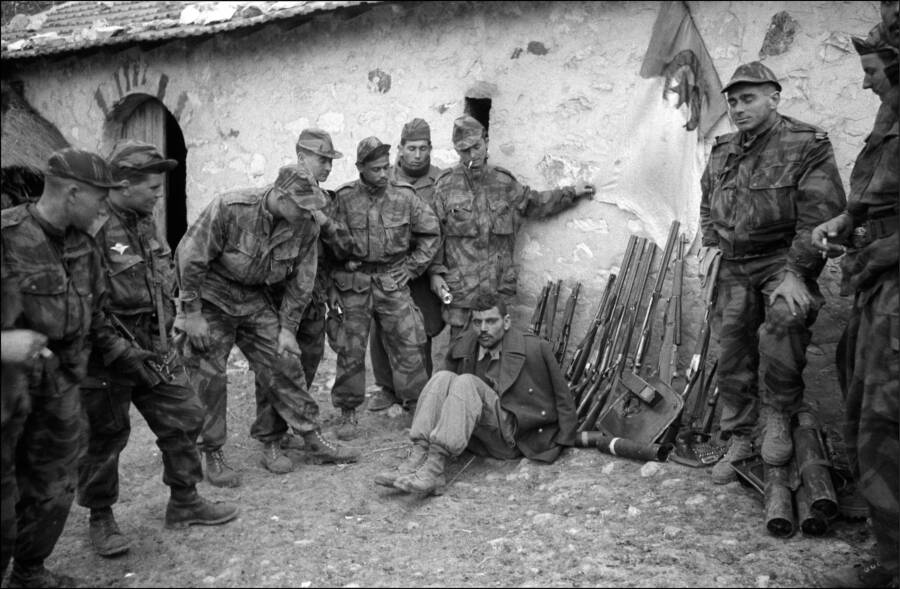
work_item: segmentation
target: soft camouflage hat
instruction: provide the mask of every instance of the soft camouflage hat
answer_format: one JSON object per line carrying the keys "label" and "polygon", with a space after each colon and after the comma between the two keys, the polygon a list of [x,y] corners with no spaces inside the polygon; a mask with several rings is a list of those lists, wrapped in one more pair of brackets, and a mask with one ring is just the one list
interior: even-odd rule
{"label": "soft camouflage hat", "polygon": [[452,141],[455,149],[460,150],[468,149],[484,136],[484,127],[478,120],[468,115],[464,115],[454,120],[452,135]]}
{"label": "soft camouflage hat", "polygon": [[389,153],[391,146],[380,141],[377,137],[372,136],[364,139],[358,144],[357,153],[357,164],[363,164],[376,158]]}
{"label": "soft camouflage hat", "polygon": [[329,133],[321,129],[315,128],[306,128],[300,134],[296,144],[296,150],[298,154],[303,149],[324,157],[335,159],[342,158],[344,154],[335,150]]}
{"label": "soft camouflage hat", "polygon": [[112,173],[119,180],[130,172],[153,174],[167,172],[178,166],[177,160],[165,158],[155,146],[151,144],[131,139],[126,139],[116,144],[108,160]]}
{"label": "soft camouflage hat", "polygon": [[880,23],[870,30],[870,31],[865,39],[858,37],[850,37],[855,49],[859,55],[864,55],[874,53],[883,53],[886,58],[892,57],[897,58],[898,53],[897,49],[888,43],[887,35],[885,35],[883,25]]}
{"label": "soft camouflage hat", "polygon": [[114,179],[109,165],[102,157],[94,153],[74,148],[65,148],[51,154],[48,160],[45,174],[49,176],[72,179],[101,188],[121,188],[122,183]]}
{"label": "soft camouflage hat", "polygon": [[430,126],[426,121],[420,118],[414,118],[414,119],[405,124],[401,133],[401,143],[404,143],[408,141],[415,141],[422,140],[431,141]]}
{"label": "soft camouflage hat", "polygon": [[726,93],[734,86],[740,84],[756,84],[772,83],[780,92],[782,88],[775,75],[767,66],[758,61],[755,61],[738,66],[728,84],[723,88],[722,93]]}
{"label": "soft camouflage hat", "polygon": [[278,176],[274,184],[273,189],[291,198],[299,208],[307,210],[315,210],[324,208],[327,203],[325,196],[305,172],[292,165],[280,168]]}

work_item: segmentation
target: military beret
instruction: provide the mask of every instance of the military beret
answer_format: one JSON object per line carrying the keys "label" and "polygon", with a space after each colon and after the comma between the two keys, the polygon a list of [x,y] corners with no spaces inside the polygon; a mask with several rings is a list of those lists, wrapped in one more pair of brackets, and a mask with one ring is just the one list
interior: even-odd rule
{"label": "military beret", "polygon": [[296,144],[296,150],[299,155],[301,149],[332,159],[342,158],[344,154],[335,150],[329,133],[321,129],[315,128],[306,128],[301,133]]}
{"label": "military beret", "polygon": [[382,143],[377,137],[372,136],[364,139],[358,144],[357,153],[357,164],[363,164],[380,156],[388,154],[390,150],[391,145]]}
{"label": "military beret", "polygon": [[165,158],[155,146],[151,144],[131,139],[127,139],[117,142],[108,160],[112,172],[115,177],[120,179],[126,176],[129,172],[150,173],[162,173],[174,169],[178,164],[177,160]]}
{"label": "military beret", "polygon": [[728,84],[723,88],[722,92],[725,93],[734,86],[740,84],[751,84],[755,85],[767,83],[771,83],[780,91],[782,88],[775,75],[767,66],[758,61],[755,61],[738,66]]}
{"label": "military beret", "polygon": [[404,125],[401,134],[401,144],[410,141],[425,140],[431,142],[430,128],[429,124],[424,120],[420,118],[415,118]]}
{"label": "military beret", "polygon": [[485,131],[483,125],[476,119],[468,115],[464,115],[454,120],[452,135],[452,141],[455,149],[460,150],[468,149],[484,136]]}
{"label": "military beret", "polygon": [[323,208],[327,203],[324,195],[305,172],[293,165],[280,168],[278,176],[274,184],[274,190],[289,197],[300,209],[315,210]]}
{"label": "military beret", "polygon": [[99,188],[119,188],[123,186],[122,182],[114,180],[109,164],[102,157],[94,153],[74,148],[66,148],[50,154],[45,171],[46,176],[71,179],[89,184]]}

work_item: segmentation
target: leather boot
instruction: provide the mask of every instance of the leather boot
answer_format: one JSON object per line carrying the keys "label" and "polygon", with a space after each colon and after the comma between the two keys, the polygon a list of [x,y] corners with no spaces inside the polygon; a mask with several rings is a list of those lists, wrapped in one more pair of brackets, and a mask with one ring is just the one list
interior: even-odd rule
{"label": "leather boot", "polygon": [[377,474],[374,480],[376,484],[388,487],[393,487],[396,480],[400,477],[414,473],[423,463],[428,453],[428,446],[427,442],[421,441],[416,441],[413,445],[407,458],[394,470],[386,471]]}
{"label": "leather boot", "polygon": [[768,413],[763,441],[760,450],[760,454],[766,464],[777,466],[783,466],[789,462],[793,453],[793,445],[791,435],[790,413],[770,409]]}
{"label": "leather boot", "polygon": [[318,429],[317,431],[307,432],[302,435],[307,449],[313,452],[313,456],[319,461],[323,463],[349,463],[356,462],[359,457],[359,452],[325,438]]}
{"label": "leather boot", "polygon": [[397,478],[394,483],[394,487],[408,493],[413,493],[427,495],[440,491],[446,484],[446,478],[444,473],[446,461],[448,454],[444,449],[432,444],[429,448],[426,459],[415,472]]}
{"label": "leather boot", "polygon": [[110,557],[127,552],[131,545],[131,540],[122,534],[116,522],[111,507],[91,509],[89,524],[89,535],[93,549],[99,556]]}
{"label": "leather boot", "polygon": [[75,578],[59,573],[53,572],[45,568],[42,564],[31,566],[27,566],[14,562],[13,569],[9,578],[8,587],[13,588],[53,588],[74,587],[79,584]]}
{"label": "leather boot", "polygon": [[216,449],[216,450],[204,452],[206,461],[206,475],[207,479],[212,485],[220,487],[239,487],[241,483],[240,473],[233,469],[226,461],[222,449]]}
{"label": "leather boot", "polygon": [[400,403],[393,391],[390,390],[383,387],[378,387],[373,393],[369,400],[367,407],[370,412],[378,412],[389,408],[395,404]]}
{"label": "leather boot", "polygon": [[745,436],[733,435],[730,441],[729,449],[725,454],[712,468],[711,473],[714,484],[726,484],[737,480],[737,474],[731,467],[731,463],[741,459],[748,458],[753,455],[752,441],[749,436]]}
{"label": "leather boot", "polygon": [[236,518],[239,512],[238,507],[228,502],[211,502],[194,493],[194,499],[187,501],[180,501],[173,497],[168,501],[165,518],[165,526],[170,529],[176,529],[185,528],[191,525],[217,525],[226,523]]}
{"label": "leather boot", "polygon": [[340,423],[335,430],[335,436],[340,440],[350,440],[357,437],[359,433],[358,421],[355,409],[349,408],[341,408],[341,418]]}
{"label": "leather boot", "polygon": [[276,441],[265,442],[264,446],[262,462],[266,469],[275,474],[285,474],[293,471],[293,464],[290,458],[284,454],[281,448],[280,440]]}

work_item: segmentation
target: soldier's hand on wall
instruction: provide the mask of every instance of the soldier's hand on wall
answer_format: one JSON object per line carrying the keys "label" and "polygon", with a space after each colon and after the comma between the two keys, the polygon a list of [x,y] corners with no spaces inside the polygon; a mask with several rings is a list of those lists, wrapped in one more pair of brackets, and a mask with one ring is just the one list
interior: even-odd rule
{"label": "soldier's hand on wall", "polygon": [[698,267],[698,276],[700,280],[700,284],[701,288],[705,288],[707,279],[714,261],[721,253],[718,247],[712,246],[702,246],[698,253],[699,262]]}
{"label": "soldier's hand on wall", "polygon": [[208,323],[200,311],[186,313],[184,318],[183,329],[187,336],[190,343],[197,351],[204,352],[211,346],[211,341]]}
{"label": "soldier's hand on wall", "polygon": [[14,329],[12,330],[4,330],[0,339],[0,350],[3,363],[18,364],[22,364],[30,361],[36,358],[45,347],[47,342],[47,337],[40,333],[31,330],[23,329]]}
{"label": "soldier's hand on wall", "polygon": [[813,247],[823,252],[828,257],[837,257],[845,253],[846,247],[842,244],[846,243],[853,228],[853,224],[852,219],[849,214],[844,213],[836,217],[817,226],[812,232],[811,239]]}
{"label": "soldier's hand on wall", "polygon": [[433,274],[430,279],[430,287],[433,293],[437,296],[443,300],[444,292],[449,293],[450,291],[449,287],[441,274]]}
{"label": "soldier's hand on wall", "polygon": [[287,353],[300,358],[302,353],[297,342],[295,334],[287,329],[281,328],[279,331],[276,352],[279,355],[283,355]]}
{"label": "soldier's hand on wall", "polygon": [[574,186],[575,194],[576,198],[587,197],[592,200],[595,193],[595,187],[591,184],[583,182],[579,182]]}

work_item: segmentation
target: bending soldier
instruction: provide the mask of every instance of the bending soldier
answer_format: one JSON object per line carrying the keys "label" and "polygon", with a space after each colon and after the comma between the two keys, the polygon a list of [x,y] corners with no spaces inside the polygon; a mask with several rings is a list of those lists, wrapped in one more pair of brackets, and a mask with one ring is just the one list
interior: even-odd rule
{"label": "bending soldier", "polygon": [[128,551],[132,542],[119,531],[112,510],[119,492],[118,458],[128,441],[130,430],[129,408],[133,402],[155,435],[163,456],[163,481],[170,487],[171,497],[166,513],[166,527],[181,527],[193,524],[215,525],[235,519],[239,511],[235,505],[208,502],[197,494],[196,485],[204,477],[196,440],[203,422],[204,407],[191,385],[168,336],[174,317],[174,270],[170,250],[159,238],[152,210],[163,193],[166,173],[178,166],[175,160],[165,159],[153,145],[126,139],[115,146],[108,162],[115,180],[123,182],[124,186],[110,189],[109,196],[90,231],[105,259],[110,316],[125,336],[133,338],[141,348],[156,353],[157,369],[152,382],[130,378],[105,368],[100,353],[93,352],[88,364],[88,376],[81,384],[82,401],[88,420],[88,447],[79,464],[78,503],[90,509],[89,534],[95,553],[108,557]]}

